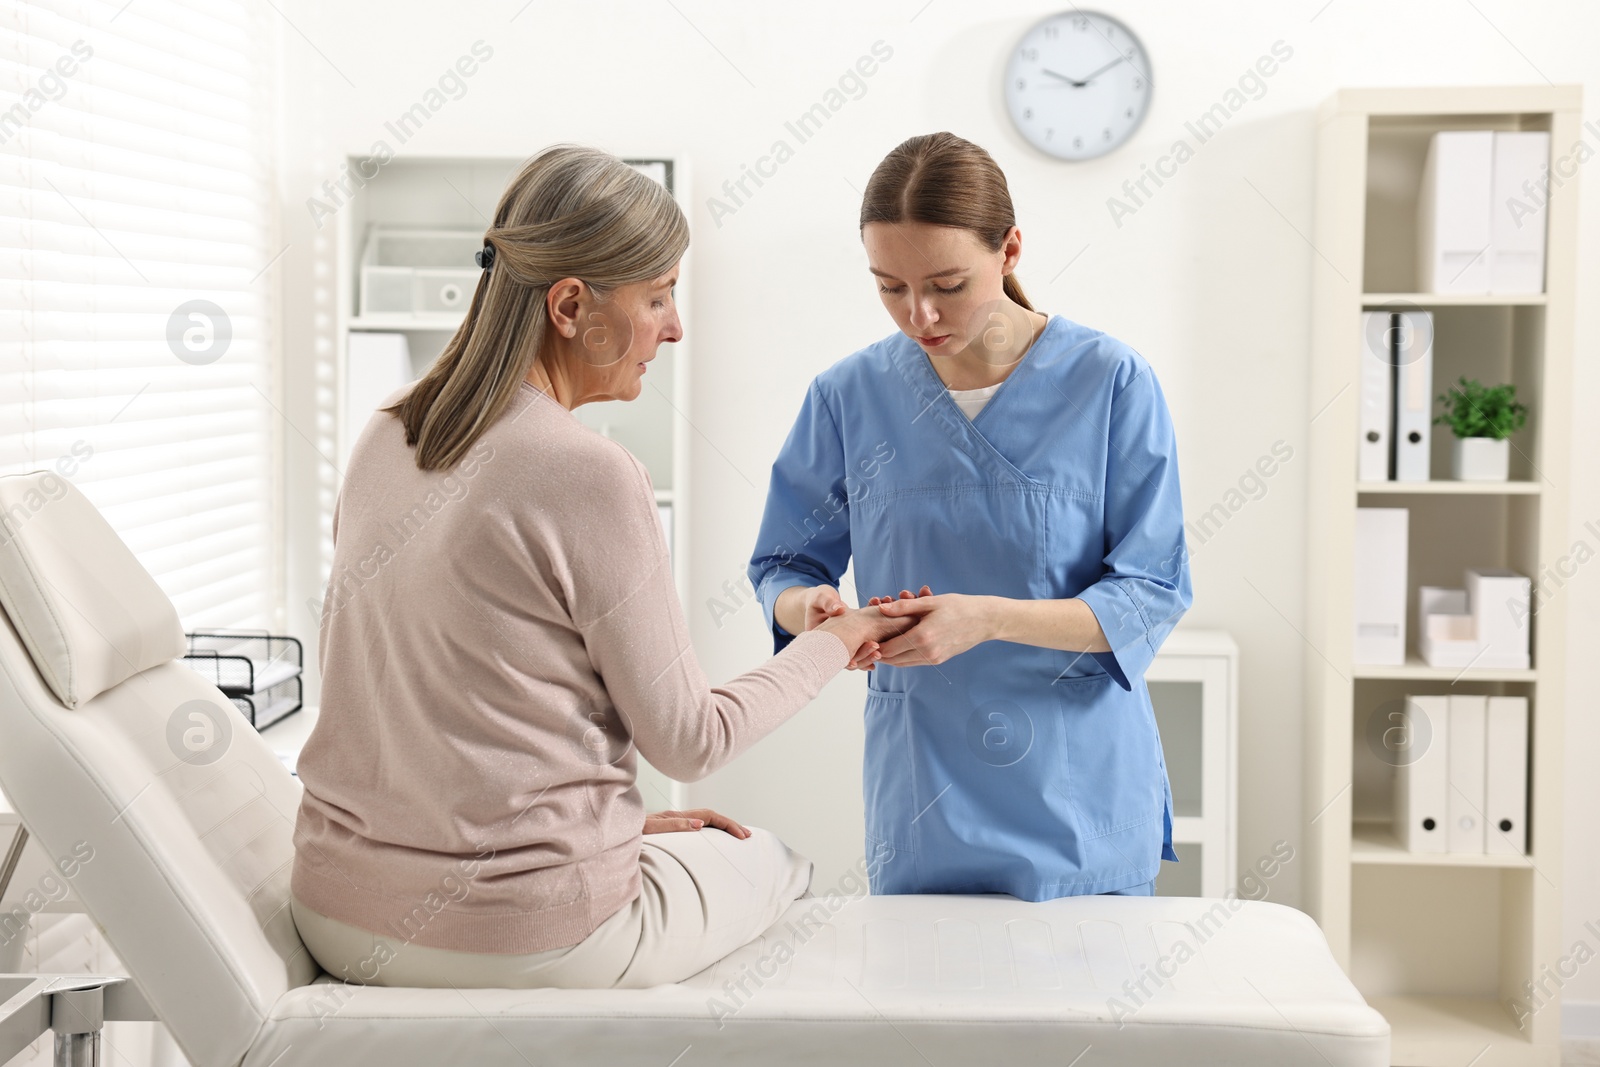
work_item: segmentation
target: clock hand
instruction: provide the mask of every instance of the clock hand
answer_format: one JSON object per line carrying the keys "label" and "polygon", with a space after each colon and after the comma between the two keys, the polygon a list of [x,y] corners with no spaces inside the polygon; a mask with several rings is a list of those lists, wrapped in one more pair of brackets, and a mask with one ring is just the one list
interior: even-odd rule
{"label": "clock hand", "polygon": [[1085,82],[1077,81],[1065,75],[1056,72],[1047,68],[1041,68],[1041,72],[1067,82],[1075,87],[1082,87],[1086,84]]}
{"label": "clock hand", "polygon": [[1084,78],[1082,82],[1075,83],[1081,86],[1086,84],[1094,78],[1114,66],[1124,61],[1126,57],[1119,55],[1118,58],[1098,69]]}

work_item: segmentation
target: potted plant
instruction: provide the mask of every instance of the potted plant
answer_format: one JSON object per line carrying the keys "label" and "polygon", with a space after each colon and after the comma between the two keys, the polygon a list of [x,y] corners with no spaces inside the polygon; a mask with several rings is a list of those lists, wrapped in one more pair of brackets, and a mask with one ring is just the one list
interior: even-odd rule
{"label": "potted plant", "polygon": [[1506,481],[1509,475],[1509,436],[1525,424],[1528,410],[1525,405],[1515,400],[1515,385],[1505,384],[1491,387],[1463,376],[1449,391],[1438,398],[1446,407],[1446,412],[1435,419],[1435,423],[1449,425],[1455,435],[1452,457],[1452,474],[1457,481]]}

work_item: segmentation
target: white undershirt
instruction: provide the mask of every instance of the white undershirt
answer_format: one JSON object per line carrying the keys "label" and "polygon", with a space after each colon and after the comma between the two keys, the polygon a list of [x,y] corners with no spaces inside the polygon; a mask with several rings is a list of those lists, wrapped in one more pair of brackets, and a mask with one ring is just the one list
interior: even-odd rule
{"label": "white undershirt", "polygon": [[949,389],[949,394],[970,420],[975,418],[994,394],[1004,383],[1003,381],[991,386],[968,390]]}

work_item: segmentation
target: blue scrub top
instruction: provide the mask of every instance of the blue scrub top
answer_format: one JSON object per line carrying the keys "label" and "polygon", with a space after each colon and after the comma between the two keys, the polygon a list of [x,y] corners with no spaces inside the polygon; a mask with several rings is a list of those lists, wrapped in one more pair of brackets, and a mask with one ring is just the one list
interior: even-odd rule
{"label": "blue scrub top", "polygon": [[938,665],[876,668],[867,675],[864,777],[866,844],[873,893],[1004,893],[1031,901],[1121,889],[1153,880],[1162,858],[1176,860],[1171,844],[1171,794],[1144,671],[1191,599],[1173,429],[1163,396],[1149,364],[1124,342],[1059,316],[1054,317],[975,419],[966,418],[917,343],[898,332],[842,360],[815,378],[773,469],[763,522],[749,571],[779,651],[793,638],[773,621],[773,602],[790,585],[838,584],[853,558],[856,602],[906,589],[1033,599],[1080,598],[1091,607],[1113,651],[1089,655],[992,640]]}

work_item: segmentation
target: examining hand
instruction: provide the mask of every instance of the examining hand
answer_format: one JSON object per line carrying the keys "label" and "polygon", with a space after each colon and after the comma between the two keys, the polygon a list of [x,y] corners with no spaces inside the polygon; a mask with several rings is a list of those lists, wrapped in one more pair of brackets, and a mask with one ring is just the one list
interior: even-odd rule
{"label": "examining hand", "polygon": [[805,589],[803,598],[804,616],[804,627],[806,631],[814,629],[829,618],[838,617],[849,609],[832,585],[818,585]]}
{"label": "examining hand", "polygon": [[905,620],[917,620],[915,629],[881,644],[878,662],[894,666],[934,665],[943,662],[985,641],[993,639],[995,631],[994,598],[960,594],[933,595],[924,585],[923,593],[913,598],[904,590],[899,598],[877,596],[871,600],[883,615]]}
{"label": "examining hand", "polygon": [[[869,671],[873,669],[873,665],[881,656],[881,649],[878,649],[880,655],[872,657],[870,661],[862,659],[853,660],[849,665],[849,669],[861,669]],[[913,594],[908,590],[902,590],[898,599],[913,599],[917,597],[927,597],[933,595],[930,587],[924,583],[917,594]],[[896,598],[889,596],[875,597],[869,598],[869,606],[893,602]]]}
{"label": "examining hand", "polygon": [[669,810],[646,815],[643,834],[691,831],[696,831],[708,825],[726,832],[736,838],[748,838],[751,831],[730,818],[707,808],[683,811]]}

